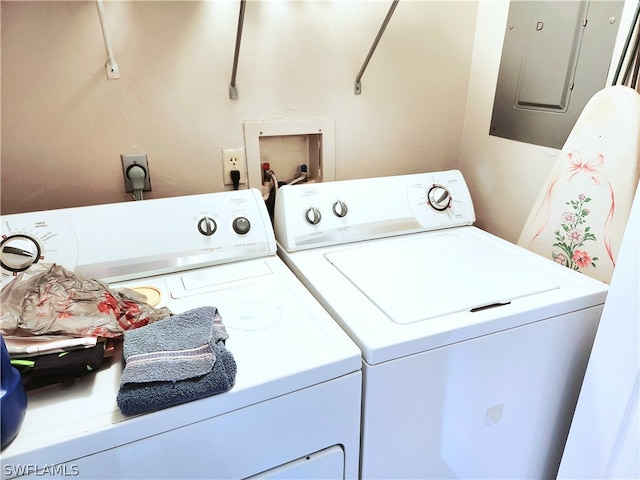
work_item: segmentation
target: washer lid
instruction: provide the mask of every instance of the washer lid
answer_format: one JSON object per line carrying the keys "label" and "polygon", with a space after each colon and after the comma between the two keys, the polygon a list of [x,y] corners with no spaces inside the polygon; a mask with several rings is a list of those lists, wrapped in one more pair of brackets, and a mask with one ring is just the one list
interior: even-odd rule
{"label": "washer lid", "polygon": [[359,290],[394,322],[398,324],[409,324],[464,311],[472,311],[507,304],[515,299],[557,289],[558,285],[549,279],[529,270],[511,259],[454,233],[446,233],[425,238],[400,237],[397,241],[385,242],[327,253],[325,257]]}

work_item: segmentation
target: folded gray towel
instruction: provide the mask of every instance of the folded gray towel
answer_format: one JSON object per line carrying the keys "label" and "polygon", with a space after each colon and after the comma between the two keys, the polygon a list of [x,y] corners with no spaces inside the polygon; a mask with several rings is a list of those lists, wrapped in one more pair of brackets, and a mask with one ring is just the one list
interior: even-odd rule
{"label": "folded gray towel", "polygon": [[224,343],[228,336],[216,307],[200,307],[125,333],[123,348],[124,368],[116,403],[125,415],[144,413],[176,405],[229,390],[235,381],[236,365],[232,355],[226,348]]}

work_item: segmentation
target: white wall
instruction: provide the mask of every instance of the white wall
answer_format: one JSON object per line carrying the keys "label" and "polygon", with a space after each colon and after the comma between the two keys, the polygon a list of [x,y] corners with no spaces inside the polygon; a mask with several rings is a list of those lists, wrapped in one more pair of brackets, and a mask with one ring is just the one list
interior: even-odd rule
{"label": "white wall", "polygon": [[392,2],[388,1],[346,0],[324,1],[248,1],[237,78],[240,99],[231,101],[228,94],[240,1],[209,1],[105,1],[105,16],[121,78],[108,81],[105,70],[106,57],[96,5],[93,1],[1,2],[2,65],[1,106],[1,202],[2,214],[131,200],[124,190],[119,154],[142,152],[148,153],[153,191],[145,199],[224,190],[220,148],[244,145],[242,121],[251,120],[329,117],[335,120],[336,179],[407,173],[458,167],[477,12],[477,2],[401,0],[362,80],[362,95],[353,95],[355,77]]}
{"label": "white wall", "polygon": [[[476,211],[478,226],[512,242],[516,242],[531,208],[554,164],[559,150],[505,139],[488,135],[503,42],[509,7],[509,0],[492,0],[479,3],[464,130],[460,167],[470,188]],[[627,35],[636,4],[636,0],[626,0],[622,17],[618,19],[620,26],[608,82],[610,84],[625,39]]]}

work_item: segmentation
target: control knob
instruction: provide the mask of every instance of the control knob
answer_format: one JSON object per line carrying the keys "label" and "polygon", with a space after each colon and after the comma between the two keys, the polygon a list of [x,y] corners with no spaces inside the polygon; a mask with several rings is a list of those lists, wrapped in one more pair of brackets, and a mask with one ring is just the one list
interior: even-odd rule
{"label": "control knob", "polygon": [[346,216],[348,212],[348,208],[345,202],[340,200],[335,202],[334,203],[332,207],[333,212],[337,217],[342,218]]}
{"label": "control knob", "polygon": [[318,209],[314,207],[310,207],[305,211],[304,215],[305,221],[311,225],[316,225],[320,222],[321,218],[321,214],[319,210]]}
{"label": "control knob", "polygon": [[235,232],[241,235],[248,233],[251,227],[249,220],[245,217],[238,217],[233,220],[232,227]]}
{"label": "control knob", "polygon": [[427,197],[429,205],[433,208],[438,211],[443,211],[449,208],[451,201],[451,195],[448,189],[441,185],[435,184],[429,189]]}
{"label": "control knob", "polygon": [[199,220],[198,225],[198,230],[202,235],[209,236],[213,235],[217,229],[217,225],[214,219],[210,217],[206,216]]}
{"label": "control knob", "polygon": [[0,245],[0,256],[2,268],[12,272],[21,272],[29,268],[32,264],[37,263],[41,255],[41,250],[37,241],[28,235],[18,234],[6,238]]}

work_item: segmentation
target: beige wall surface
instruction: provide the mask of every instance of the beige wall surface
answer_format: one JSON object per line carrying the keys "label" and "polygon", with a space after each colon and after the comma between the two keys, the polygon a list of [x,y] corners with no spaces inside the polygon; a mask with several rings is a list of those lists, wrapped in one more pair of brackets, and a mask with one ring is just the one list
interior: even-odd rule
{"label": "beige wall surface", "polygon": [[[244,146],[243,121],[330,118],[335,121],[335,179],[345,179],[460,168],[469,184],[476,209],[477,225],[515,243],[532,205],[560,151],[488,135],[509,0],[455,1],[401,0],[362,79],[362,95],[353,95],[354,80],[389,8],[390,2],[365,0],[248,0],[237,75],[239,100],[228,99],[238,18],[239,1],[105,1],[106,24],[122,78],[109,81],[105,71],[106,54],[96,6],[94,1],[1,1],[1,214],[132,200],[124,191],[119,154],[145,152],[149,155],[153,191],[145,194],[145,199],[224,190],[220,148]],[[626,0],[612,63],[616,62],[633,15],[636,0]]]}
{"label": "beige wall surface", "polygon": [[105,48],[95,1],[5,1],[1,2],[1,214],[132,200],[124,191],[120,153],[148,153],[153,191],[145,199],[224,190],[221,161],[221,148],[244,146],[243,122],[253,120],[331,118],[335,123],[335,179],[409,173],[458,167],[460,157],[478,2],[400,1],[363,77],[361,95],[354,95],[354,80],[392,2],[359,0],[303,1],[247,1],[237,77],[239,99],[230,101],[229,90],[240,1],[104,1],[106,24],[121,78],[107,80]]}

